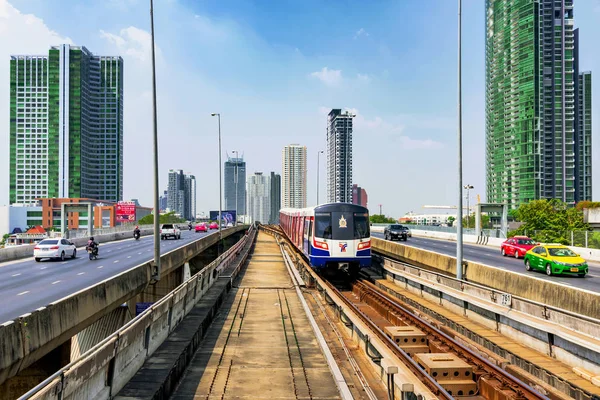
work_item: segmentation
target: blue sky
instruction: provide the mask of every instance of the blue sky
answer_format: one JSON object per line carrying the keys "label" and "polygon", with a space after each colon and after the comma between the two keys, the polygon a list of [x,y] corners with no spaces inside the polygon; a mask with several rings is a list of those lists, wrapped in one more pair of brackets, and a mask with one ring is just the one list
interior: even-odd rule
{"label": "blue sky", "polygon": [[[444,0],[394,1],[315,0],[291,1],[155,0],[158,70],[159,134],[161,186],[166,189],[167,170],[175,167],[197,175],[199,189],[198,210],[205,212],[218,207],[217,119],[209,117],[211,112],[222,113],[223,150],[244,152],[248,171],[281,172],[281,148],[290,143],[302,143],[308,147],[308,204],[316,203],[316,153],[325,146],[326,111],[331,108],[347,108],[357,111],[354,133],[354,181],[368,190],[370,210],[377,211],[381,203],[385,213],[398,217],[408,211],[421,212],[424,204],[448,205],[456,203],[456,24],[456,2]],[[151,90],[148,0],[0,0],[0,71],[0,111],[0,142],[6,158],[3,172],[8,168],[8,58],[9,54],[46,53],[49,45],[65,42],[86,46],[96,54],[122,55],[125,61],[124,195],[151,206],[152,198]],[[483,0],[463,0],[463,33],[464,181],[475,186],[473,193],[485,199],[484,132],[484,8]],[[578,0],[575,6],[575,19],[580,31],[582,68],[600,72],[600,56],[595,46],[600,38],[600,0]],[[598,102],[599,84],[594,86],[594,140],[597,144],[600,122]],[[325,161],[321,158],[321,201],[325,200]],[[595,197],[600,193],[600,174],[594,173]],[[0,178],[0,187],[8,187],[6,172]]]}

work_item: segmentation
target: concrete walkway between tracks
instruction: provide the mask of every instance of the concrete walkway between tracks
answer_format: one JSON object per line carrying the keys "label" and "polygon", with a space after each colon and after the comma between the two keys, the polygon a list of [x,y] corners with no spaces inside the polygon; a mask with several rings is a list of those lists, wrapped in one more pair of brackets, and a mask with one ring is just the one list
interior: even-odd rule
{"label": "concrete walkway between tracks", "polygon": [[299,299],[287,270],[280,250],[273,237],[260,231],[253,254],[248,258],[246,267],[240,274],[229,297],[223,305],[220,312],[211,326],[172,398],[177,400],[194,399],[340,399],[338,389]]}

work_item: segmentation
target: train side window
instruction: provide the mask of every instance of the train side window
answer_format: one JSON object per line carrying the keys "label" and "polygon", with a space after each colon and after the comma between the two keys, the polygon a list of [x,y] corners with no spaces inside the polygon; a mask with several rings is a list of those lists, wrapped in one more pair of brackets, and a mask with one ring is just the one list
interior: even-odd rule
{"label": "train side window", "polygon": [[332,230],[331,213],[315,213],[315,237],[319,238],[330,239],[332,238]]}

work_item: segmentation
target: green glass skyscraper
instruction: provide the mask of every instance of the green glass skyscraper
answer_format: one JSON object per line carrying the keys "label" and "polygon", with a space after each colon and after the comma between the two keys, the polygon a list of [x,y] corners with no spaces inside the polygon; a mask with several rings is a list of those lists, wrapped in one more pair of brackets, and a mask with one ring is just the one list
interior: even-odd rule
{"label": "green glass skyscraper", "polygon": [[122,200],[123,186],[123,61],[121,57],[95,56],[84,47],[62,45],[51,47],[47,56],[17,55],[10,58],[10,204],[32,204],[37,198],[54,197],[84,197],[112,201]]}
{"label": "green glass skyscraper", "polygon": [[591,72],[579,73],[578,53],[579,35],[573,24],[573,0],[486,0],[486,165],[487,201],[497,203],[506,203],[512,208],[535,199],[546,198],[558,198],[570,204],[591,198]]}

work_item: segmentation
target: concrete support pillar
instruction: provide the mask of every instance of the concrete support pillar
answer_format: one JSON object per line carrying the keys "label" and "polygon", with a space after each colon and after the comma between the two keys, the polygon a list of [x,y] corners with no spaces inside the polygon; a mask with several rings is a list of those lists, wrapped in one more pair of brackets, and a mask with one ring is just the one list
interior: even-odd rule
{"label": "concrete support pillar", "polygon": [[65,232],[69,229],[66,223],[66,204],[62,202],[61,207],[60,219],[61,229],[61,234],[66,238],[68,238],[68,236]]}
{"label": "concrete support pillar", "polygon": [[58,370],[66,365],[70,362],[71,348],[71,339],[62,344],[28,367],[15,376],[10,378],[0,385],[0,400],[12,400],[19,397],[40,383]]}
{"label": "concrete support pillar", "polygon": [[87,225],[88,235],[91,236],[93,235],[93,208],[91,203],[88,203],[87,207],[88,223]]}
{"label": "concrete support pillar", "polygon": [[476,234],[479,235],[480,235],[481,229],[481,205],[479,204],[476,205],[475,225]]}
{"label": "concrete support pillar", "polygon": [[502,206],[501,228],[501,230],[504,235],[504,237],[507,237],[508,225],[508,207],[506,203],[505,202]]}
{"label": "concrete support pillar", "polygon": [[191,277],[190,267],[190,263],[188,262],[187,261],[184,265],[183,270],[183,278],[181,283],[182,283],[190,279]]}

